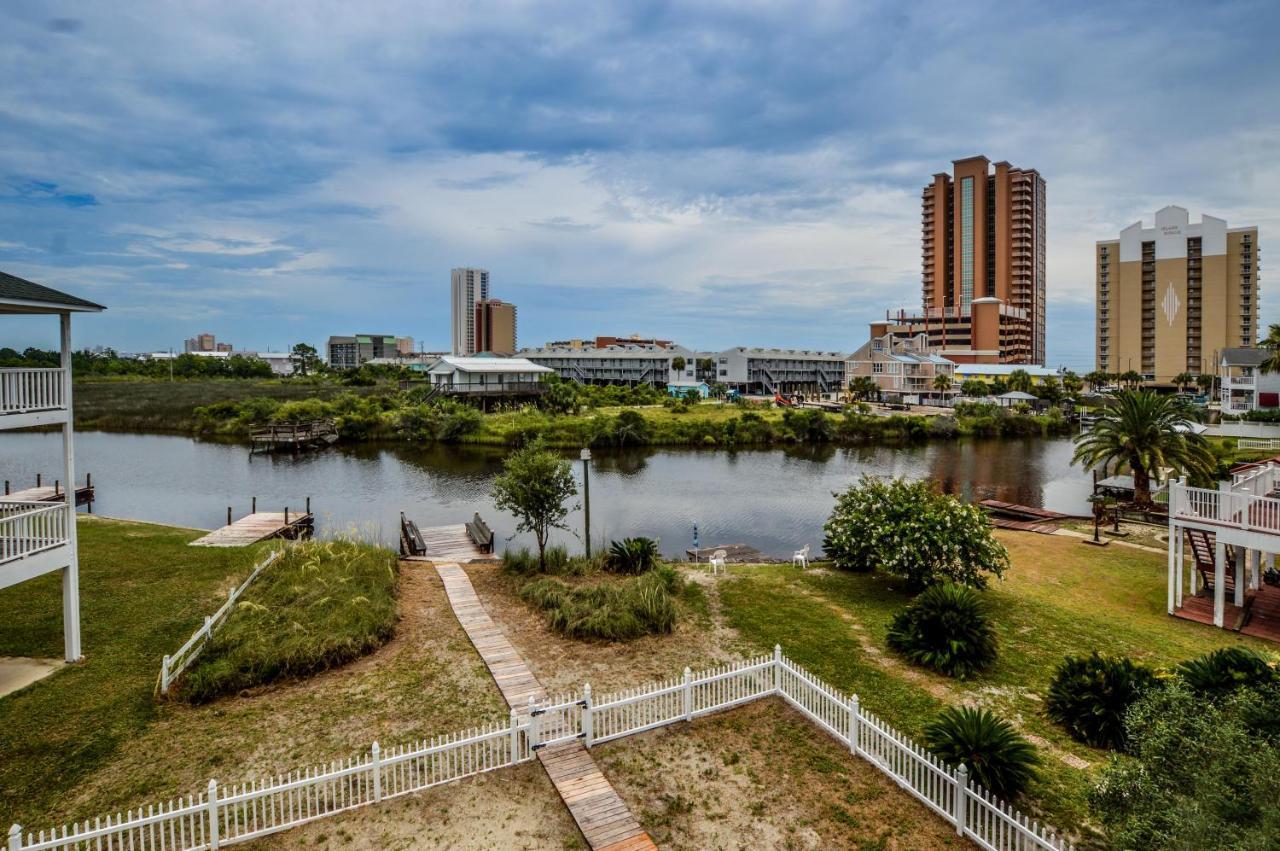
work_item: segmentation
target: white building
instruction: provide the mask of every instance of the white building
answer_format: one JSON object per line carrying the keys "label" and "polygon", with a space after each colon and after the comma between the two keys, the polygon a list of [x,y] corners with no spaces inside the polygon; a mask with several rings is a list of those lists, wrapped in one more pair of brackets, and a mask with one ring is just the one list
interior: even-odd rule
{"label": "white building", "polygon": [[1267,350],[1252,348],[1227,348],[1222,351],[1220,357],[1220,401],[1222,413],[1236,415],[1246,414],[1251,411],[1280,408],[1280,373],[1263,373],[1261,367],[1271,355]]}
{"label": "white building", "polygon": [[489,299],[489,271],[484,269],[460,267],[451,270],[451,311],[452,353],[457,356],[468,356],[476,354],[476,302]]}
{"label": "white building", "polygon": [[[584,384],[634,386],[645,383],[661,388],[687,377],[690,381],[696,368],[697,353],[677,345],[665,347],[649,344],[620,344],[601,347],[550,346],[523,350],[519,354],[532,362],[552,369],[562,378]],[[672,368],[672,361],[681,357],[685,362],[685,369],[678,372]]]}
{"label": "white building", "polygon": [[75,477],[71,366],[71,313],[102,312],[103,306],[0,272],[0,315],[55,315],[59,317],[61,365],[55,368],[0,368],[0,431],[41,426],[59,426],[63,447],[62,498],[51,492],[31,494],[31,499],[5,498],[0,502],[0,589],[55,571],[61,571],[65,659],[70,663],[82,658],[81,642],[77,539],[75,511]]}
{"label": "white building", "polygon": [[552,369],[534,363],[524,358],[444,356],[426,371],[427,377],[437,392],[453,395],[486,396],[534,395],[545,391],[544,378],[554,373]]}

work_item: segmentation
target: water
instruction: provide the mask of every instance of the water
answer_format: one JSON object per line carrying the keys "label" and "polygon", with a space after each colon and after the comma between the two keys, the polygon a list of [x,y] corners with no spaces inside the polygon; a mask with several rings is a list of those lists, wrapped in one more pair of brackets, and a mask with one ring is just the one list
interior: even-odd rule
{"label": "water", "polygon": [[[939,442],[911,448],[827,446],[733,452],[693,449],[594,451],[590,480],[592,541],[633,534],[659,538],[664,553],[678,553],[691,544],[692,525],[697,522],[702,546],[743,543],[784,558],[807,543],[820,550],[823,524],[833,505],[832,491],[843,489],[864,473],[933,478],[944,489],[971,499],[992,498],[1082,515],[1088,511],[1089,474],[1070,465],[1070,439]],[[187,437],[89,432],[76,434],[78,479],[91,472],[98,496],[93,510],[103,515],[206,528],[223,525],[229,504],[237,517],[247,513],[254,495],[261,510],[301,511],[309,495],[321,534],[353,528],[388,543],[397,542],[400,511],[424,526],[459,524],[477,511],[491,523],[503,547],[514,531],[514,520],[494,510],[489,492],[506,450],[486,447],[371,445],[340,447],[303,455],[251,455],[242,444],[197,441]],[[0,478],[12,480],[14,489],[33,485],[37,471],[50,480],[60,475],[61,436],[49,433],[0,434]],[[582,511],[573,511],[566,523],[580,534]],[[582,462],[573,460],[575,476],[581,477]],[[579,546],[567,533],[558,537]]]}

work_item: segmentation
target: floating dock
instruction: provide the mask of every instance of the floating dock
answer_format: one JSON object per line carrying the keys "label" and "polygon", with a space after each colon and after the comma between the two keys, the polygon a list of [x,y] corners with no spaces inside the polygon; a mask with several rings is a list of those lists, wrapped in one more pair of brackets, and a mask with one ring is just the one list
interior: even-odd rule
{"label": "floating dock", "polygon": [[[65,502],[65,489],[57,479],[52,486],[44,485],[42,476],[37,474],[35,487],[13,491],[9,480],[4,481],[4,495],[0,501],[43,502]],[[75,487],[75,505],[92,505],[95,494],[91,476],[86,476],[86,482]]]}
{"label": "floating dock", "polygon": [[310,537],[314,530],[314,517],[310,510],[310,499],[307,500],[307,510],[302,513],[291,513],[287,508],[282,512],[257,512],[255,498],[254,509],[249,515],[233,521],[230,506],[228,510],[228,524],[188,544],[192,546],[217,547],[242,547],[270,539],[298,539]]}

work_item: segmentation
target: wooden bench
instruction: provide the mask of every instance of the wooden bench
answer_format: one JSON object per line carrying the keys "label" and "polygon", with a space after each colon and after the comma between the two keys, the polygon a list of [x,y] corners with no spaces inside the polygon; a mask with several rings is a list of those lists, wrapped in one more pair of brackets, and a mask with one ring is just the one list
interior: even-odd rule
{"label": "wooden bench", "polygon": [[401,511],[401,536],[400,551],[402,556],[421,556],[426,554],[426,544],[416,524],[410,520]]}
{"label": "wooden bench", "polygon": [[472,520],[465,524],[468,535],[480,550],[484,553],[493,553],[494,533],[481,518],[479,514],[475,513]]}

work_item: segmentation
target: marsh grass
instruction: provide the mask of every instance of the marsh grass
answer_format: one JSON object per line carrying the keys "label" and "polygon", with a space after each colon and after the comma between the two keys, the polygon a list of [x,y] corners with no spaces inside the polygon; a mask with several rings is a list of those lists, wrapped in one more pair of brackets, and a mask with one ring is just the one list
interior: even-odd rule
{"label": "marsh grass", "polygon": [[551,628],[570,638],[624,641],[647,635],[669,633],[674,630],[678,615],[675,594],[679,593],[682,579],[673,568],[661,566],[641,575],[619,580],[603,580],[583,585],[570,585],[556,578],[546,577],[529,581],[520,591],[521,598],[544,612]]}
{"label": "marsh grass", "polygon": [[301,677],[341,665],[374,651],[393,636],[395,628],[398,561],[390,551],[351,539],[304,542],[288,547],[280,559],[251,586],[196,663],[179,683],[178,695],[196,704],[285,678]]}

